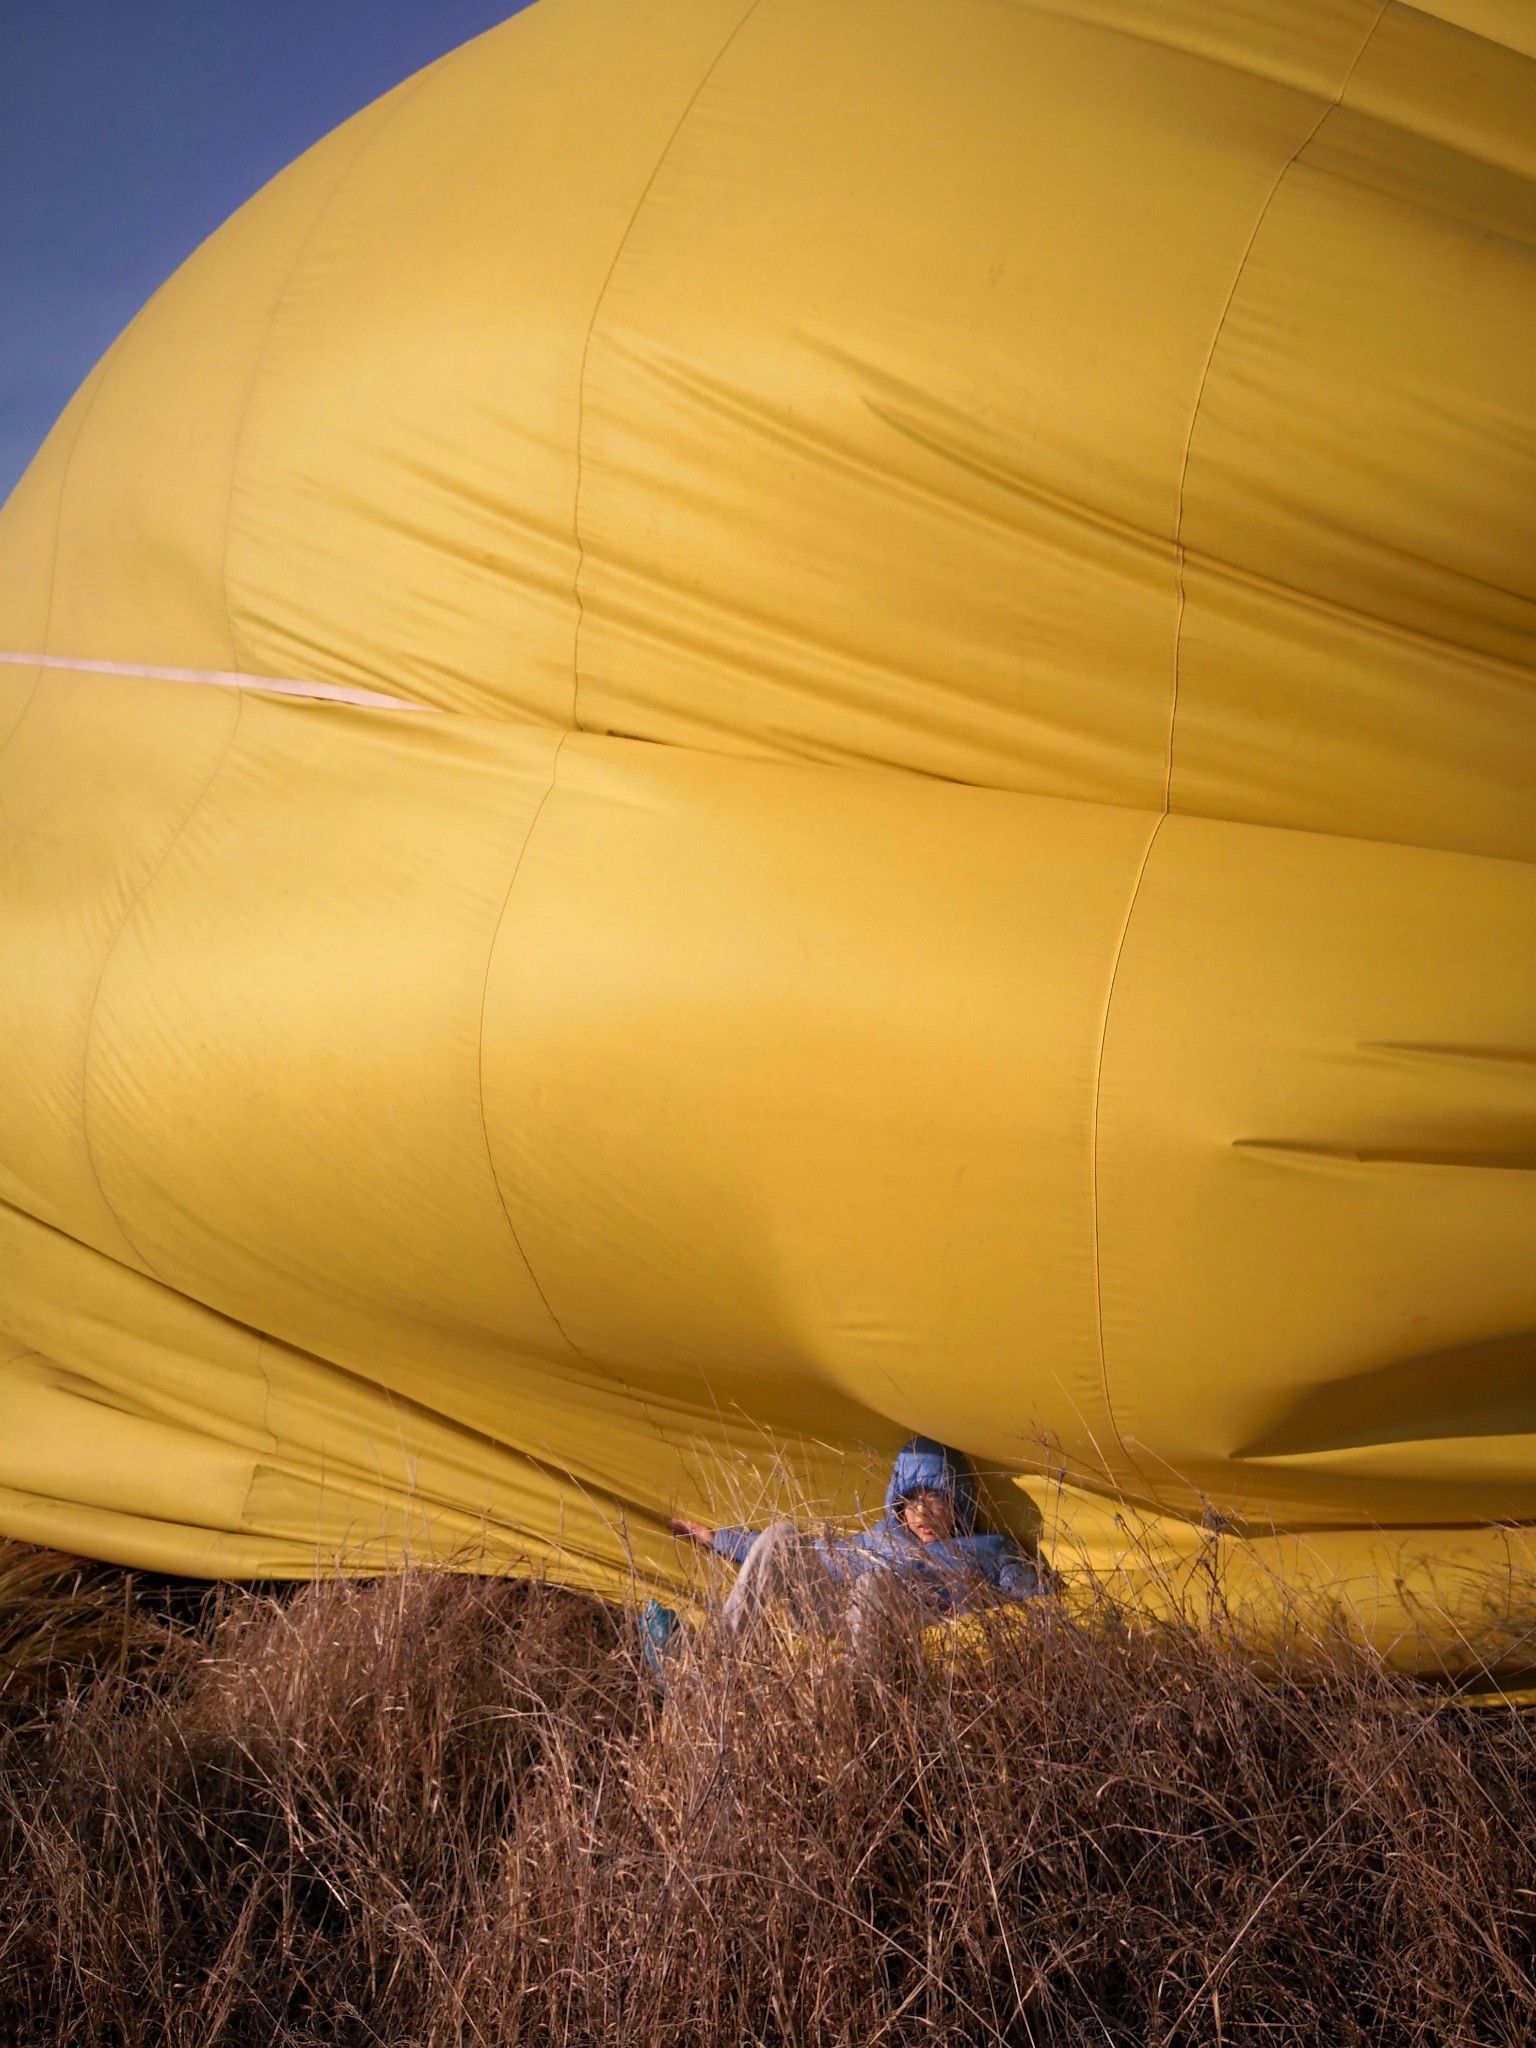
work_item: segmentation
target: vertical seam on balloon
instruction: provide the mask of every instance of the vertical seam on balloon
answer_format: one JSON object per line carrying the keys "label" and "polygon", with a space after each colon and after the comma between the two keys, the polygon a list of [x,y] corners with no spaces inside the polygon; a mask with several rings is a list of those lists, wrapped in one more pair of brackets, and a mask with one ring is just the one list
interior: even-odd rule
{"label": "vertical seam on balloon", "polygon": [[239,480],[239,468],[246,428],[270,343],[303,263],[337,199],[363,159],[417,93],[450,60],[446,58],[428,66],[402,90],[396,102],[359,141],[358,145],[339,173],[300,241],[274,298],[254,356],[234,434],[227,491],[219,579],[233,668],[241,668],[229,589],[229,555],[233,507]]}
{"label": "vertical seam on balloon", "polygon": [[697,103],[739,35],[760,6],[762,0],[752,0],[703,73],[678,118],[638,196],[599,289],[583,345],[577,392],[576,469],[573,497],[573,535],[577,556],[573,580],[576,619],[573,633],[571,727],[578,730],[579,648],[586,613],[580,584],[587,554],[581,532],[581,501],[585,467],[583,451],[588,363],[595,329],[611,285],[640,214],[672,150]]}
{"label": "vertical seam on balloon", "polygon": [[1134,913],[1154,847],[1169,814],[1165,811],[1157,817],[1140,858],[1113,955],[1095,1059],[1090,1115],[1090,1204],[1095,1340],[1102,1396],[1107,1420],[1125,1458],[1136,1466],[1119,1427],[1110,1388],[1103,1323],[1101,1250],[1099,1212],[1099,1157],[1100,1105],[1103,1072],[1109,1027],[1118,976]]}
{"label": "vertical seam on balloon", "polygon": [[[262,1382],[260,1430],[268,1440],[266,1456],[275,1456],[279,1443],[269,1425],[269,1413],[271,1382],[265,1366],[263,1354],[265,1338],[263,1333],[258,1330],[254,1333],[256,1338],[256,1366]],[[250,1475],[241,1501],[240,1522],[243,1531],[249,1533],[251,1529],[251,1501],[261,1469],[261,1452],[255,1452],[252,1457]]]}
{"label": "vertical seam on balloon", "polygon": [[[106,351],[98,380],[83,408],[72,435],[60,479],[53,524],[53,540],[49,558],[48,587],[44,618],[42,654],[51,654],[51,635],[57,577],[57,566],[61,546],[65,501],[74,462],[87,423],[124,345],[142,315],[136,313]],[[4,751],[15,737],[31,710],[42,685],[43,672],[40,667],[27,700],[11,729],[0,743],[0,752]]]}
{"label": "vertical seam on balloon", "polygon": [[151,1277],[169,1285],[132,1238],[105,1189],[91,1140],[89,1106],[91,1050],[96,1016],[108,969],[127,927],[164,868],[187,827],[203,803],[229,757],[241,720],[246,696],[238,694],[235,712],[223,749],[192,804],[187,809],[150,872],[126,908],[106,949],[91,997],[87,1015],[82,1062],[81,1127],[86,1158],[101,1200],[123,1239]]}
{"label": "vertical seam on balloon", "polygon": [[477,1097],[482,1133],[492,1181],[518,1256],[556,1331],[574,1354],[582,1355],[555,1313],[524,1248],[498,1173],[487,1121],[484,1094],[484,1041],[489,982],[502,928],[523,861],[545,807],[556,786],[560,756],[570,732],[562,733],[552,756],[549,782],[533,813],[514,862],[488,950],[482,984],[477,1035]]}
{"label": "vertical seam on balloon", "polygon": [[[262,1383],[262,1394],[259,1424],[260,1431],[268,1440],[268,1454],[275,1453],[278,1447],[278,1439],[270,1423],[271,1378],[266,1366],[265,1355],[266,1333],[258,1329],[254,1333],[256,1340],[255,1364]],[[253,1467],[252,1485],[254,1485],[255,1472]]]}
{"label": "vertical seam on balloon", "polygon": [[1165,770],[1162,806],[1165,814],[1170,811],[1176,722],[1179,702],[1182,638],[1186,605],[1185,550],[1183,535],[1186,494],[1193,441],[1213,365],[1233,305],[1258,237],[1284,181],[1329,117],[1340,107],[1355,73],[1393,0],[1383,0],[1335,93],[1280,168],[1254,222],[1221,311],[1201,373],[1184,446],[1177,491],[1174,538],[1177,587],[1172,693],[1165,751]]}

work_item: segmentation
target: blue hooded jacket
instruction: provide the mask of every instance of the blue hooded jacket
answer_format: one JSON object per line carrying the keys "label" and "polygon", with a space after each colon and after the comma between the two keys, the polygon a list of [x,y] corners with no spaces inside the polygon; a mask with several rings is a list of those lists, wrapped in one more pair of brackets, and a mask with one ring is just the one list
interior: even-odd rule
{"label": "blue hooded jacket", "polygon": [[[849,1580],[867,1571],[883,1569],[899,1573],[934,1613],[947,1616],[1002,1599],[1020,1601],[1042,1591],[1042,1573],[1010,1535],[977,1532],[979,1506],[974,1476],[966,1458],[931,1439],[915,1436],[898,1452],[887,1487],[884,1516],[867,1530],[819,1539],[815,1550],[834,1579]],[[954,1505],[955,1536],[925,1544],[900,1520],[900,1509],[922,1491],[946,1495]],[[735,1527],[718,1529],[712,1541],[716,1553],[736,1564],[742,1564],[761,1531]]]}

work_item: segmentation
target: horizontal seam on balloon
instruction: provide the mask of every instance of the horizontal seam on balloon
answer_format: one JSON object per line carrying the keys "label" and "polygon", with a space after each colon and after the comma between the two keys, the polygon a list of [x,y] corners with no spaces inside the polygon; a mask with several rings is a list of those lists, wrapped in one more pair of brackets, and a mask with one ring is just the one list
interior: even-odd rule
{"label": "horizontal seam on balloon", "polygon": [[355,687],[296,678],[267,677],[249,672],[206,670],[107,661],[48,654],[0,651],[0,664],[33,665],[46,669],[212,686],[299,697],[371,709],[412,711],[438,714],[439,708]]}
{"label": "horizontal seam on balloon", "polygon": [[571,725],[578,730],[579,670],[580,641],[585,615],[581,584],[586,555],[581,529],[581,501],[585,467],[583,451],[586,383],[592,340],[606,297],[640,214],[669,155],[699,99],[742,30],[762,2],[753,0],[703,73],[680,114],[636,200],[599,289],[584,340],[578,381],[573,502],[573,536],[577,557],[573,578],[576,619],[573,635]]}
{"label": "horizontal seam on balloon", "polygon": [[245,699],[237,695],[235,713],[223,749],[195,799],[184,814],[153,867],[124,912],[103,957],[87,1014],[82,1061],[81,1129],[86,1158],[101,1200],[123,1239],[151,1277],[168,1286],[173,1284],[157,1271],[126,1228],[104,1187],[91,1140],[89,1107],[91,1046],[98,1007],[108,970],[123,935],[227,761],[239,729]]}
{"label": "horizontal seam on balloon", "polygon": [[490,1138],[484,1098],[484,1035],[489,982],[502,928],[523,861],[545,807],[556,786],[560,756],[570,732],[561,735],[552,757],[549,783],[536,806],[516,858],[492,934],[483,976],[477,1035],[477,1094],[482,1133],[493,1184],[518,1256],[554,1328],[573,1353],[583,1355],[558,1319],[525,1251],[501,1183]]}
{"label": "horizontal seam on balloon", "polygon": [[426,68],[402,90],[394,105],[359,140],[358,145],[340,171],[301,239],[274,298],[254,356],[232,442],[221,552],[219,582],[232,657],[238,668],[239,658],[229,588],[230,535],[241,453],[247,422],[272,336],[305,257],[335,201],[367,152],[447,59],[441,59]]}
{"label": "horizontal seam on balloon", "polygon": [[1106,1416],[1123,1454],[1134,1465],[1118,1423],[1109,1382],[1103,1324],[1101,1251],[1099,1215],[1099,1149],[1101,1088],[1107,1040],[1118,976],[1134,913],[1155,844],[1169,814],[1165,810],[1155,821],[1138,865],[1112,959],[1095,1060],[1090,1115],[1090,1208],[1095,1337],[1101,1389]]}
{"label": "horizontal seam on balloon", "polygon": [[1182,639],[1186,606],[1185,551],[1183,528],[1192,446],[1211,373],[1231,310],[1261,230],[1285,179],[1332,113],[1341,105],[1348,87],[1392,0],[1383,0],[1332,99],[1324,106],[1306,134],[1298,142],[1278,172],[1253,225],[1217,323],[1201,374],[1185,442],[1177,490],[1174,537],[1177,587],[1172,689],[1166,746],[1163,806],[1165,813],[1170,810],[1176,727],[1179,700]]}

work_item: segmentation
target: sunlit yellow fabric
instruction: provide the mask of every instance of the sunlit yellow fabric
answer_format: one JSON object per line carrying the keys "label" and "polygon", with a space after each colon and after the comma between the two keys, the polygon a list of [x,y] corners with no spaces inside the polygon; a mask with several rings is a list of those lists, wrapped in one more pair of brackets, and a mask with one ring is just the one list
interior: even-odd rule
{"label": "sunlit yellow fabric", "polygon": [[1082,1499],[1123,1493],[1170,1530],[1217,1510],[1255,1571],[1383,1584],[1369,1632],[1409,1660],[1456,1661],[1471,1573],[1509,1561],[1497,1522],[1536,1522],[1536,47],[1508,0],[1060,0],[544,0],[368,108],[259,194],[154,297],[81,390],[0,517],[0,652],[346,684],[421,705],[399,713],[8,661],[0,669],[0,1528],[148,1566],[248,1575],[423,1553],[533,1560],[603,1589],[677,1573],[668,1510],[752,1512],[755,1471],[850,1507],[873,1460],[919,1429],[1036,1488],[999,1496],[1022,1527],[1057,1469]]}

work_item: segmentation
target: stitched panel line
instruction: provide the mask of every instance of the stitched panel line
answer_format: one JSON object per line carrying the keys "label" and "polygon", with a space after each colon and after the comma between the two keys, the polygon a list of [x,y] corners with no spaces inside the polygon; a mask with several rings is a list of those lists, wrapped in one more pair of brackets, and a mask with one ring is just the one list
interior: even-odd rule
{"label": "stitched panel line", "polygon": [[1174,539],[1177,585],[1172,683],[1166,744],[1161,811],[1141,858],[1114,953],[1095,1060],[1090,1126],[1090,1200],[1095,1340],[1105,1412],[1123,1456],[1139,1472],[1115,1415],[1108,1371],[1103,1318],[1100,1225],[1100,1114],[1104,1061],[1118,976],[1134,914],[1156,841],[1171,811],[1171,795],[1186,597],[1186,553],[1183,529],[1192,446],[1212,370],[1235,299],[1267,216],[1288,174],[1329,117],[1338,108],[1392,0],[1383,0],[1334,95],[1279,169],[1254,221],[1217,321],[1202,369],[1182,454],[1177,491]]}
{"label": "stitched panel line", "polygon": [[611,285],[639,217],[670,154],[705,89],[762,1],[752,1],[705,71],[683,109],[637,199],[598,292],[583,346],[578,386],[575,483],[573,501],[573,534],[577,557],[572,584],[577,614],[573,636],[571,726],[578,729],[579,649],[585,614],[581,583],[586,556],[581,529],[581,501],[585,467],[583,454],[587,374],[593,336]]}
{"label": "stitched panel line", "polygon": [[1165,756],[1163,811],[1170,810],[1175,730],[1179,697],[1182,636],[1186,604],[1186,553],[1183,538],[1186,493],[1193,441],[1212,369],[1236,297],[1263,225],[1284,181],[1331,114],[1337,110],[1392,0],[1383,1],[1332,99],[1325,106],[1279,170],[1255,220],[1223,306],[1203,366],[1182,457],[1177,493],[1174,540],[1177,587],[1172,692]]}
{"label": "stitched panel line", "polygon": [[485,1109],[484,1074],[484,1040],[489,981],[502,928],[519,873],[543,811],[556,786],[560,756],[570,733],[562,733],[552,757],[549,782],[535,809],[518,852],[494,928],[483,977],[477,1038],[477,1083],[480,1120],[492,1181],[517,1254],[554,1328],[573,1353],[582,1355],[560,1322],[526,1254],[497,1169]]}
{"label": "stitched panel line", "polygon": [[1108,1376],[1103,1322],[1099,1214],[1099,1149],[1100,1103],[1105,1052],[1118,973],[1130,931],[1133,915],[1154,847],[1168,816],[1166,810],[1157,820],[1149,836],[1138,867],[1114,951],[1095,1058],[1090,1120],[1090,1207],[1095,1339],[1104,1409],[1115,1439],[1124,1455],[1134,1465],[1117,1421]]}
{"label": "stitched panel line", "polygon": [[87,1015],[82,1066],[81,1127],[87,1161],[104,1206],[133,1255],[153,1278],[170,1285],[145,1256],[129,1233],[106,1191],[91,1142],[89,1108],[91,1049],[98,1008],[107,974],[121,939],[225,765],[239,729],[245,701],[242,694],[235,699],[236,711],[224,747],[195,799],[184,814],[151,871],[130,902],[111,939],[98,974]]}

